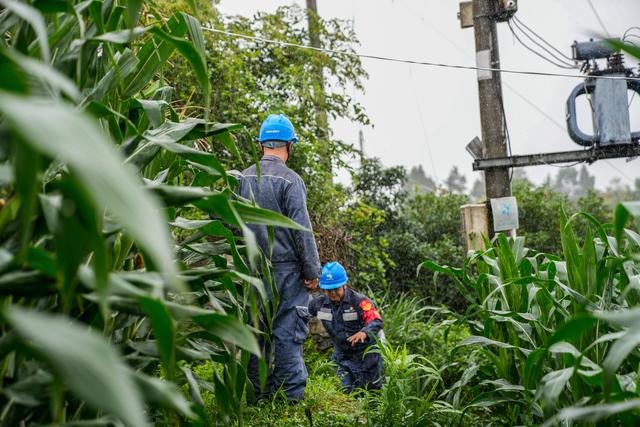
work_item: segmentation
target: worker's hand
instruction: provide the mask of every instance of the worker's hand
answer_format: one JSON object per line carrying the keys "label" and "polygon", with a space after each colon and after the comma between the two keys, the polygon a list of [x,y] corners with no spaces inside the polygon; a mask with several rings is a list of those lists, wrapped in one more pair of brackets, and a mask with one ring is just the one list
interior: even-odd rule
{"label": "worker's hand", "polygon": [[367,336],[365,332],[360,331],[347,338],[347,340],[351,345],[352,347],[359,343],[360,343],[364,342]]}
{"label": "worker's hand", "polygon": [[319,278],[315,278],[313,279],[309,279],[311,280],[304,279],[304,286],[309,290],[314,290],[318,288],[319,284]]}

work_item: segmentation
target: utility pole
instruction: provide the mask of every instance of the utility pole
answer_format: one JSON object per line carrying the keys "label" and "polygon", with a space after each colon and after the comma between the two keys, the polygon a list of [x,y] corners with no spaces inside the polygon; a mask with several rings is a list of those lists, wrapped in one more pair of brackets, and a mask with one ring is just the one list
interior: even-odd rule
{"label": "utility pole", "polygon": [[[504,121],[501,76],[498,71],[486,71],[478,70],[478,80],[480,115],[482,131],[483,153],[483,159],[491,158],[504,157],[508,155]],[[473,23],[475,38],[477,66],[481,68],[500,68],[499,50],[497,32],[496,18],[498,10],[498,0],[473,0]],[[508,167],[493,167],[485,170],[485,187],[487,200],[511,196],[511,187]],[[493,230],[489,231],[493,236]]]}
{"label": "utility pole", "polygon": [[[329,143],[329,131],[327,114],[325,108],[325,101],[324,81],[322,65],[316,61],[315,71],[316,77],[316,81],[314,85],[314,94],[318,108],[316,117],[320,133],[320,138],[323,143],[320,148],[326,148],[321,151],[321,157],[330,173],[331,170],[331,159]],[[320,41],[319,18],[316,0],[306,0],[309,33],[311,46],[317,48],[321,47]]]}

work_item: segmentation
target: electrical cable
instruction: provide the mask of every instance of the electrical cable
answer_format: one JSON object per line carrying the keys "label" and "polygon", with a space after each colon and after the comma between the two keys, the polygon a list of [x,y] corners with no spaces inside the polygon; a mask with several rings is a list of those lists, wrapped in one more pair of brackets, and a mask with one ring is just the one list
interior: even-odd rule
{"label": "electrical cable", "polygon": [[[570,74],[528,71],[460,65],[402,59],[371,55],[314,47],[293,43],[273,40],[257,36],[252,36],[209,27],[201,26],[202,30],[214,33],[223,34],[231,37],[240,38],[268,43],[305,49],[328,53],[339,54],[369,59],[426,66],[481,71],[488,71],[509,74],[551,77],[578,78],[583,79],[583,76]],[[605,76],[591,76],[592,79],[636,81],[640,81],[639,77]],[[512,88],[514,92],[560,128],[564,132],[565,128],[545,113],[538,107]],[[607,164],[618,172],[630,182],[634,182],[631,178],[616,167],[609,161],[605,159]]]}
{"label": "electrical cable", "polygon": [[[640,31],[640,27],[638,26],[633,26],[629,28],[624,32],[622,37],[623,41],[624,41],[630,31],[631,32],[632,30],[636,30]],[[637,35],[634,36],[638,37]]]}
{"label": "electrical cable", "polygon": [[595,16],[603,30],[607,35],[607,37],[611,38],[610,34],[607,30],[599,14],[593,4],[591,0],[587,0],[589,5],[591,8]]}
{"label": "electrical cable", "polygon": [[528,26],[520,19],[519,19],[515,13],[512,18],[515,22],[526,29],[541,41],[556,52],[561,56],[567,60],[573,62],[573,58],[569,57],[556,47],[541,36]]}
{"label": "electrical cable", "polygon": [[[508,156],[511,157],[513,156],[512,150],[511,141],[508,127],[506,114],[504,104],[504,98],[501,96],[500,101],[501,110],[503,118],[503,127],[505,134],[505,139],[507,147]],[[509,170],[509,183],[511,184],[512,182],[514,171],[512,166]]]}
{"label": "electrical cable", "polygon": [[528,50],[544,60],[560,68],[567,69],[576,69],[575,65],[567,65],[564,63],[559,63],[549,58],[532,48],[522,41],[522,40],[514,30],[510,20],[507,21],[508,27],[515,38],[520,44]]}
{"label": "electrical cable", "polygon": [[[529,99],[523,94],[517,90],[507,82],[503,82],[504,85],[531,107],[550,122],[564,134],[565,134],[566,130],[565,126]],[[426,21],[424,17],[420,16],[405,5],[405,7],[410,11],[412,16],[420,20],[428,25],[433,29],[446,41],[463,54],[468,54],[464,49],[451,39],[437,27],[431,23]],[[633,183],[632,179],[618,168],[610,161],[607,158],[602,160],[610,167],[619,173],[631,183]],[[546,165],[558,168],[563,168],[575,166],[576,165],[560,166],[544,162]]]}
{"label": "electrical cable", "polygon": [[560,165],[556,164],[548,163],[543,160],[541,160],[544,165],[553,167],[561,169],[571,168],[576,166],[579,164],[586,162],[586,161],[583,160],[572,163],[568,165]]}
{"label": "electrical cable", "polygon": [[[547,48],[534,39],[532,36],[520,27],[518,21],[513,19],[508,22],[513,22],[514,26],[532,42],[550,55],[556,60],[560,62],[559,63],[565,65],[561,68],[567,68],[571,69],[578,68],[580,67],[574,62],[573,63],[559,57]],[[513,32],[513,30],[510,25],[511,32]]]}
{"label": "electrical cable", "polygon": [[[487,71],[508,74],[548,77],[554,77],[584,79],[584,76],[564,73],[557,73],[534,71],[517,70],[498,68],[472,66],[464,65],[412,60],[396,58],[330,49],[316,47],[264,38],[265,37],[247,35],[214,28],[200,27],[205,31],[226,35],[231,37],[240,38],[285,46],[311,50],[322,52],[383,61],[444,68],[480,71]],[[640,81],[640,77],[612,76],[602,75],[600,76],[590,76],[594,79],[636,81]]]}
{"label": "electrical cable", "polygon": [[630,40],[628,39],[632,38],[635,38],[640,40],[640,36],[639,34],[629,33],[631,34],[628,33],[630,29],[637,29],[635,28],[640,29],[640,27],[631,27],[631,28],[625,32],[622,39],[623,43],[625,43],[635,46],[633,47],[638,47],[637,43]]}

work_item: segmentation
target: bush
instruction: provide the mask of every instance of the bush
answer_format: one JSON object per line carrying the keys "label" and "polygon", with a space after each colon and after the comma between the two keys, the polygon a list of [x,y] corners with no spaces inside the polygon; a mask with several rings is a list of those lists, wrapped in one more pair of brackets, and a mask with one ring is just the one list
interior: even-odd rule
{"label": "bush", "polygon": [[355,288],[362,289],[369,288],[380,291],[387,288],[387,271],[396,265],[387,252],[389,243],[381,232],[384,228],[385,216],[384,212],[360,202],[358,202],[345,210],[342,216],[344,220],[343,224],[349,233],[349,249],[346,260],[351,280]]}
{"label": "bush", "polygon": [[[529,246],[541,252],[559,255],[562,251],[561,236],[557,231],[560,227],[560,213],[564,210],[570,214],[577,211],[588,212],[601,222],[609,222],[612,215],[603,198],[593,191],[588,192],[586,196],[581,197],[574,203],[564,194],[553,190],[547,185],[537,187],[527,180],[515,180],[513,184],[513,194],[517,198],[518,204],[520,227],[518,233],[526,237]],[[583,236],[586,229],[586,221],[581,218],[577,226],[578,235]]]}
{"label": "bush", "polygon": [[453,194],[441,194],[428,193],[419,195],[406,201],[395,223],[385,229],[385,234],[389,244],[389,255],[397,267],[388,270],[388,281],[401,291],[408,291],[424,297],[429,305],[446,305],[457,310],[464,309],[464,301],[451,280],[446,277],[440,277],[434,282],[434,275],[428,271],[423,271],[417,276],[417,266],[425,259],[434,259],[441,263],[454,264],[463,260],[465,251],[462,237],[460,208],[467,200],[466,196]]}

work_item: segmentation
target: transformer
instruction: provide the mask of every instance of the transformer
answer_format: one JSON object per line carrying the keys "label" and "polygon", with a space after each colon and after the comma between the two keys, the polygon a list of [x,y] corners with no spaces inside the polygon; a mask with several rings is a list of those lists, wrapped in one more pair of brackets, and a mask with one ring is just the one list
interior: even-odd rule
{"label": "transformer", "polygon": [[[587,42],[576,43],[572,46],[573,58],[577,61],[584,61],[582,71],[587,75],[583,83],[578,84],[571,93],[566,103],[568,133],[573,141],[582,146],[605,146],[617,144],[628,144],[640,141],[640,131],[632,132],[630,126],[628,90],[632,90],[640,94],[640,77],[635,74],[632,69],[625,67],[622,54],[617,50],[606,40],[591,40]],[[592,116],[594,135],[587,134],[579,128],[577,122],[576,101],[579,96],[588,96],[593,112]],[[600,69],[597,60],[606,58],[606,69]]]}

